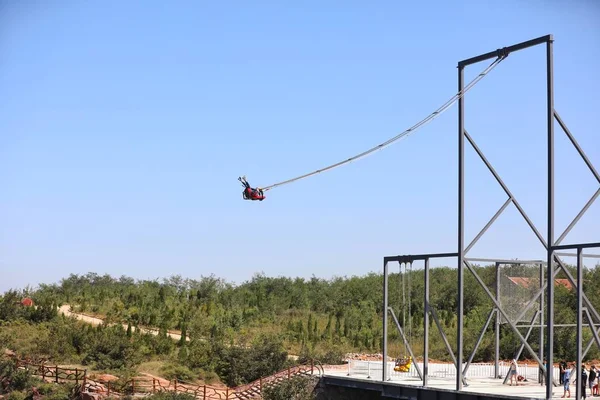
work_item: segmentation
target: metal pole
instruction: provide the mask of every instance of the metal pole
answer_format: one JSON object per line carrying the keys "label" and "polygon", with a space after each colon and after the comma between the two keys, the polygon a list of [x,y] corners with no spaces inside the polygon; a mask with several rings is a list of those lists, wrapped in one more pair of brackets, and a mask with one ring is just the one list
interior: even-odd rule
{"label": "metal pole", "polygon": [[576,390],[576,399],[581,399],[581,389],[583,385],[581,384],[582,360],[582,288],[583,281],[582,272],[583,267],[582,258],[582,249],[578,247],[577,252],[577,317],[576,340],[576,347],[577,351],[576,360],[576,375],[577,379]]}
{"label": "metal pole", "polygon": [[[495,331],[495,370],[494,375],[496,379],[500,376],[499,369],[499,355],[500,333],[500,328],[501,326],[500,321],[501,315],[498,309],[496,309],[496,317],[495,324],[496,322]],[[495,263],[496,271],[496,300],[500,303],[500,274],[499,263]]]}
{"label": "metal pole", "polygon": [[382,377],[382,381],[386,381],[387,359],[387,355],[388,347],[387,349],[388,329],[388,312],[387,314],[388,306],[388,264],[384,260],[384,278],[383,287],[384,291],[383,302],[383,349],[383,362]]}
{"label": "metal pole", "polygon": [[[546,42],[547,70],[547,167],[547,197],[547,241],[548,245],[547,252],[547,274],[549,281],[547,287],[547,346],[546,357],[548,365],[553,365],[554,357],[553,351],[554,333],[553,327],[554,319],[554,256],[553,252],[554,238],[554,97],[553,74],[553,38],[550,34]],[[552,368],[546,368],[546,399],[551,399],[553,394],[552,375]]]}
{"label": "metal pole", "polygon": [[429,260],[427,257],[424,262],[424,345],[423,368],[423,386],[427,388],[428,368],[429,342]]}
{"label": "metal pole", "polygon": [[[542,359],[544,358],[543,354],[544,345],[543,347],[544,339],[544,333],[543,329],[544,319],[543,315],[544,305],[544,297],[542,292],[540,297],[539,312],[539,358]],[[544,273],[543,264],[539,263],[539,273],[540,289],[544,288],[543,287],[544,281]],[[548,368],[553,369],[553,365],[547,363]]]}
{"label": "metal pole", "polygon": [[[462,378],[463,348],[463,293],[464,249],[464,96],[460,96],[458,103],[458,170],[459,172],[458,181],[458,277],[457,312],[457,353],[456,368],[457,372],[456,381],[456,390],[459,391],[463,388]],[[458,65],[458,88],[460,94],[463,90],[464,66]]]}

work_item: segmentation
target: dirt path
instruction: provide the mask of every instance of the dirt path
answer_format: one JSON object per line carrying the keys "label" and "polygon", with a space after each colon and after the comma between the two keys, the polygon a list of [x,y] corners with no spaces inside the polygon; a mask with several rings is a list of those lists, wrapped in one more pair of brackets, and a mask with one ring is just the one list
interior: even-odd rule
{"label": "dirt path", "polygon": [[[84,322],[91,324],[95,326],[105,323],[101,318],[91,316],[81,313],[75,313],[71,311],[71,305],[66,304],[59,307],[58,311],[62,314],[69,317],[73,317]],[[139,328],[140,332],[147,333],[155,335],[159,335],[159,330],[155,328]],[[168,336],[177,341],[181,339],[181,333],[170,331],[166,333]],[[126,330],[128,326],[126,323],[122,325]],[[136,328],[132,326],[132,331],[136,331]],[[189,336],[185,340],[190,341]],[[114,323],[109,325],[115,325]]]}

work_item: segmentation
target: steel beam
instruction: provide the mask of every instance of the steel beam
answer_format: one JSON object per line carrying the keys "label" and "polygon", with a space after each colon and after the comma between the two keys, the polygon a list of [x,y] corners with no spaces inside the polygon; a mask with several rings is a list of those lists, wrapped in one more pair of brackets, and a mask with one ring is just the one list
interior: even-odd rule
{"label": "steel beam", "polygon": [[600,242],[594,242],[590,243],[580,243],[574,244],[560,245],[554,246],[552,247],[553,251],[570,249],[585,248],[596,248],[600,247]]}
{"label": "steel beam", "polygon": [[552,35],[546,35],[541,37],[530,40],[507,47],[500,49],[467,59],[463,60],[459,62],[459,66],[465,67],[469,65],[473,64],[493,58],[502,55],[508,55],[509,53],[518,51],[541,44],[546,43],[554,39]]}
{"label": "steel beam", "polygon": [[428,376],[429,370],[428,366],[429,348],[429,301],[430,303],[429,294],[429,259],[427,258],[424,262],[424,327],[424,345],[423,368],[423,386],[427,388],[428,382]]}
{"label": "steel beam", "polygon": [[[553,40],[550,36],[546,42],[546,76],[547,82],[546,86],[547,92],[547,246],[547,277],[554,277],[554,265],[553,261],[554,257],[552,245],[554,242],[554,86],[553,63]],[[553,327],[554,321],[554,279],[547,286],[547,341],[546,358],[549,365],[553,365],[554,357],[554,331]],[[551,367],[545,371],[546,375],[546,399],[551,399],[553,396],[553,387],[550,383],[553,379]]]}
{"label": "steel beam", "polygon": [[465,260],[471,262],[486,262],[504,264],[512,264],[510,265],[519,264],[534,264],[545,263],[545,261],[539,260],[515,260],[491,258],[464,257]]}
{"label": "steel beam", "polygon": [[[463,389],[462,372],[463,350],[463,309],[464,255],[464,139],[465,135],[464,120],[464,96],[459,97],[458,112],[458,205],[458,230],[457,234],[458,238],[458,266],[457,283],[458,287],[457,300],[457,363],[456,390],[459,391]],[[464,85],[464,66],[458,65],[458,87],[459,93],[462,93]]]}
{"label": "steel beam", "polygon": [[[575,257],[578,255],[575,253],[567,253],[555,252],[555,256],[566,257]],[[583,253],[583,257],[586,258],[600,258],[600,255],[597,254]]]}
{"label": "steel beam", "polygon": [[383,272],[384,276],[383,283],[383,291],[384,289],[383,298],[384,307],[383,318],[383,362],[382,377],[382,381],[386,381],[387,363],[387,356],[388,348],[387,344],[388,336],[388,316],[386,311],[388,308],[388,262],[384,260]]}
{"label": "steel beam", "polygon": [[389,256],[384,257],[384,262],[395,262],[404,263],[434,258],[448,258],[457,257],[459,253],[432,253],[430,254],[407,255]]}
{"label": "steel beam", "polygon": [[[499,355],[500,337],[501,315],[498,309],[496,307],[496,317],[495,324],[496,322],[495,331],[495,359],[494,370],[495,368],[494,378],[498,378],[500,376],[499,369]],[[499,303],[500,297],[500,273],[499,264],[497,261],[495,265],[496,279],[496,299]]]}
{"label": "steel beam", "polygon": [[582,348],[582,305],[583,265],[581,253],[583,249],[579,248],[577,250],[577,292],[577,317],[576,340],[576,392],[575,399],[581,399],[581,382]]}
{"label": "steel beam", "polygon": [[543,328],[544,320],[544,298],[543,294],[544,282],[544,270],[543,265],[541,262],[539,265],[539,274],[540,288],[541,292],[539,306],[539,318],[540,322],[539,331],[539,339],[538,337],[539,345],[539,355],[540,359],[544,359],[544,332]]}

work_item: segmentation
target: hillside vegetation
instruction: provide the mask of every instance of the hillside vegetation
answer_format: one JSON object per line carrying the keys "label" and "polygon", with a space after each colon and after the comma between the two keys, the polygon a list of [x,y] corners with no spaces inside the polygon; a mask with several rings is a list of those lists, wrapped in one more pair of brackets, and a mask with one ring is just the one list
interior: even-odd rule
{"label": "hillside vegetation", "polygon": [[[23,356],[43,356],[56,362],[75,363],[103,371],[131,373],[143,363],[161,360],[162,374],[188,381],[197,380],[222,381],[231,386],[245,383],[289,365],[288,354],[300,355],[299,363],[313,357],[325,362],[340,362],[345,352],[381,352],[382,332],[382,275],[373,273],[360,277],[324,279],[274,278],[258,274],[247,282],[236,286],[214,276],[193,280],[175,276],[159,281],[138,281],[125,276],[119,278],[89,273],[84,275],[72,275],[56,284],[44,284],[33,290],[8,291],[0,299],[0,346],[15,350]],[[391,274],[389,301],[405,330],[416,355],[422,355],[423,313],[423,270],[415,270],[408,274]],[[456,269],[442,267],[430,269],[430,301],[451,344],[455,348],[456,312]],[[470,353],[493,306],[492,302],[469,272],[465,271],[464,305],[465,351]],[[560,285],[556,287],[555,324],[576,323],[576,298],[574,292]],[[575,328],[555,328],[555,353],[557,358],[574,359]],[[73,311],[98,316],[115,325],[94,327],[57,314],[57,306],[70,304]],[[600,266],[585,271],[585,292],[600,311]],[[519,346],[518,340],[505,323],[501,331],[501,358],[512,359]],[[451,360],[435,325],[431,319],[430,358],[442,360]],[[473,361],[493,360],[493,332],[493,320]],[[390,319],[390,356],[403,355],[405,350],[393,323]],[[503,276],[519,276],[536,277],[538,273],[534,267],[517,265],[503,270]],[[495,270],[492,265],[475,268],[481,278],[494,294]],[[166,336],[167,329],[181,331],[189,340],[174,341]],[[160,335],[144,334],[133,328],[142,326],[160,328]],[[32,297],[37,307],[24,307],[19,304],[24,296]],[[539,328],[534,328],[529,343],[536,350]],[[595,345],[587,356],[594,358],[600,355]],[[514,287],[507,297],[517,298],[519,287]],[[589,329],[583,329],[587,341],[591,336]]]}

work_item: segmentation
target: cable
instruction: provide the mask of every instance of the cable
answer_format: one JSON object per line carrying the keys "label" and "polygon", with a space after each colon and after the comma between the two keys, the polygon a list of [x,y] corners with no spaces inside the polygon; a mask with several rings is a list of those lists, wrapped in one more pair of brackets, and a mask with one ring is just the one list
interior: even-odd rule
{"label": "cable", "polygon": [[502,61],[507,57],[504,55],[499,57],[493,62],[465,87],[439,108],[422,120],[405,131],[382,143],[370,149],[359,154],[321,169],[290,179],[261,188],[264,192],[273,188],[297,181],[322,172],[333,169],[340,166],[364,157],[393,143],[406,136],[437,117],[462,97]]}

